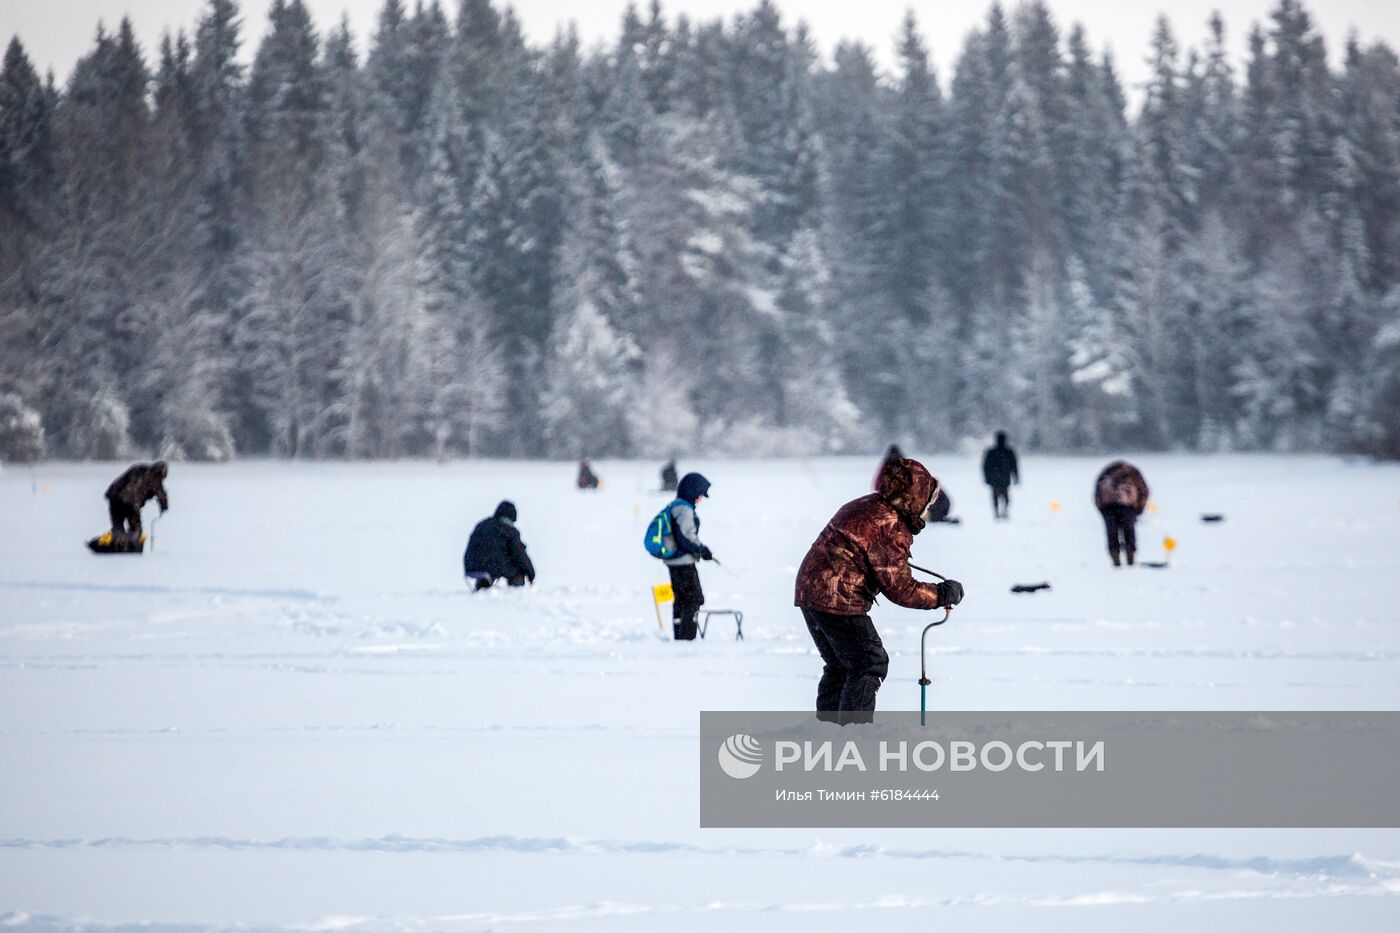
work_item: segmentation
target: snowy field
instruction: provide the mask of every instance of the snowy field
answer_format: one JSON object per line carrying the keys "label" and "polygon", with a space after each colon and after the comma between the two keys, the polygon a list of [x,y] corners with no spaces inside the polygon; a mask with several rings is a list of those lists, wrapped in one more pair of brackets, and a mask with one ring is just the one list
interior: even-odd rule
{"label": "snowy field", "polygon": [[[863,458],[765,462],[682,462],[714,481],[713,498],[702,505],[703,537],[730,569],[702,568],[709,606],[744,609],[746,642],[721,618],[703,643],[661,641],[647,588],[666,574],[640,547],[644,524],[666,499],[655,491],[656,464],[600,462],[601,492],[577,493],[571,463],[173,465],[170,511],[157,525],[152,554],[95,558],[81,544],[107,523],[102,491],[121,466],[50,464],[0,473],[0,779],[0,923],[32,928],[669,931],[881,929],[900,930],[1392,930],[1400,926],[1400,831],[699,830],[697,710],[809,708],[820,667],[790,596],[796,564],[835,506],[868,490],[876,462]],[[1140,456],[1158,508],[1139,529],[1143,559],[1161,559],[1165,533],[1180,540],[1170,570],[1111,568],[1089,492],[1102,459],[1027,458],[1009,523],[993,524],[972,456],[923,457],[951,491],[961,527],[933,527],[916,539],[915,560],[964,581],[969,597],[936,637],[931,705],[954,709],[1396,709],[1400,703],[1400,468],[1322,458]],[[459,560],[469,529],[504,497],[513,499],[541,579],[534,589],[469,595]],[[927,615],[883,605],[873,615],[893,657],[880,708],[917,709],[918,630]],[[1051,593],[1011,596],[1013,582],[1052,582]],[[1200,512],[1225,512],[1223,525],[1201,525]]]}

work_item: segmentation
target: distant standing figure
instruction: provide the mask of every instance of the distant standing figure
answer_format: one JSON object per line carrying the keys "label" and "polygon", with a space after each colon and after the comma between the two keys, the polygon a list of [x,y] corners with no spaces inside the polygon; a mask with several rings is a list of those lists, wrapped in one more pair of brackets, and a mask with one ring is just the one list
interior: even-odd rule
{"label": "distant standing figure", "polygon": [[676,462],[673,458],[663,466],[661,472],[661,483],[660,487],[661,491],[672,492],[676,491],[678,483],[678,475]]}
{"label": "distant standing figure", "polygon": [[473,529],[463,558],[464,572],[467,579],[474,582],[474,591],[486,589],[503,577],[513,587],[522,586],[527,582],[534,583],[535,571],[520,534],[514,523],[517,519],[517,509],[512,502],[506,500],[499,503],[492,517],[482,520]]}
{"label": "distant standing figure", "polygon": [[1149,498],[1149,489],[1140,471],[1126,461],[1118,460],[1109,464],[1099,475],[1095,484],[1094,501],[1104,520],[1107,536],[1108,549],[1114,566],[1121,566],[1121,557],[1125,551],[1127,564],[1131,566],[1135,561],[1135,522],[1145,509]]}
{"label": "distant standing figure", "polygon": [[995,446],[985,450],[982,467],[985,483],[991,487],[995,519],[1004,519],[1009,517],[1009,487],[1014,483],[1019,484],[1019,476],[1017,459],[1014,449],[1008,445],[1006,432],[998,431],[995,436]]}
{"label": "distant standing figure", "polygon": [[700,501],[707,497],[711,484],[702,474],[691,472],[679,480],[676,497],[669,507],[672,538],[667,544],[674,547],[675,554],[666,560],[674,594],[673,609],[673,633],[675,640],[694,640],[698,632],[697,616],[705,600],[696,563],[700,560],[714,560],[712,552],[699,539],[700,521],[696,511]]}
{"label": "distant standing figure", "polygon": [[577,487],[580,489],[596,489],[600,486],[600,481],[596,474],[592,471],[590,460],[584,459],[579,462],[579,470],[577,480]]}
{"label": "distant standing figure", "polygon": [[164,461],[133,465],[110,484],[105,493],[109,506],[113,539],[128,537],[133,540],[139,539],[142,533],[141,510],[145,503],[154,497],[158,502],[161,515],[168,510],[169,502],[163,483],[168,474],[167,465]]}

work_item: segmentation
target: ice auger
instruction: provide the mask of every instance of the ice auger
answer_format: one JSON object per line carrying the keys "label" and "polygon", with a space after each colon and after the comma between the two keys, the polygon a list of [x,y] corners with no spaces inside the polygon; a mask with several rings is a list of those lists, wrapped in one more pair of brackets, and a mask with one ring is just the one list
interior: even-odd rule
{"label": "ice auger", "polygon": [[[931,682],[927,675],[926,654],[926,638],[929,630],[934,627],[945,623],[950,618],[952,606],[944,607],[944,616],[937,620],[926,625],[922,631],[920,647],[921,665],[921,676],[918,682],[920,686],[920,702],[921,726],[926,725],[926,695],[927,687]],[[910,561],[910,567],[946,582],[947,578],[940,574],[914,564]]]}

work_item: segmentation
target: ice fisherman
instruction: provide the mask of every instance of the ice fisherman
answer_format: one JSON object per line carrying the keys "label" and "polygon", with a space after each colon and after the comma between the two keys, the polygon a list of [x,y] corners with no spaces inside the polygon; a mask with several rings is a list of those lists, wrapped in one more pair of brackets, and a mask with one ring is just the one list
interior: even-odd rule
{"label": "ice fisherman", "polygon": [[509,499],[499,503],[492,517],[482,520],[473,529],[463,558],[464,572],[467,579],[474,582],[474,592],[489,588],[499,579],[506,579],[511,587],[523,586],[527,581],[533,585],[536,573],[515,523],[517,519],[517,508]]}
{"label": "ice fisherman", "polygon": [[671,492],[676,491],[678,484],[678,474],[676,460],[672,459],[662,466],[660,473],[660,491]]}
{"label": "ice fisherman", "polygon": [[1095,481],[1094,502],[1105,523],[1108,550],[1114,566],[1121,566],[1124,556],[1129,567],[1135,564],[1135,523],[1148,505],[1149,489],[1140,471],[1128,462],[1117,459],[1104,468]]}
{"label": "ice fisherman", "polygon": [[997,520],[1009,518],[1009,487],[1014,483],[1019,484],[1019,474],[1016,453],[1007,443],[1007,435],[1005,431],[998,431],[995,435],[995,445],[984,452],[982,468],[985,483],[991,488],[994,516]]}
{"label": "ice fisherman", "polygon": [[168,474],[167,464],[163,461],[156,461],[150,464],[139,463],[130,467],[111,483],[105,492],[112,526],[111,532],[113,539],[138,540],[142,534],[141,508],[154,497],[158,501],[160,513],[164,514],[168,510],[169,502],[163,483]]}
{"label": "ice fisherman", "polygon": [[600,485],[600,481],[597,475],[593,472],[590,461],[586,458],[579,462],[576,484],[579,489],[596,490]]}
{"label": "ice fisherman", "polygon": [[673,633],[675,640],[694,640],[698,632],[697,616],[705,600],[698,571],[698,560],[714,560],[712,552],[699,538],[700,521],[697,512],[698,504],[708,496],[712,483],[699,473],[691,472],[680,479],[677,488],[677,498],[668,506],[671,534],[665,544],[667,551],[674,549],[674,556],[663,559],[668,569],[673,591]]}
{"label": "ice fisherman", "polygon": [[794,598],[825,665],[815,699],[819,718],[843,722],[869,721],[876,704],[876,695],[888,671],[889,658],[869,614],[875,598],[882,593],[897,605],[921,610],[956,606],[963,598],[963,586],[953,579],[935,584],[914,580],[908,563],[913,539],[926,525],[928,509],[940,494],[939,484],[921,463],[908,459],[891,459],[884,464],[876,492],[848,502],[838,510],[811,546],[798,569]]}
{"label": "ice fisherman", "polygon": [[952,506],[951,498],[946,488],[940,485],[939,493],[929,507],[927,511],[926,520],[930,523],[947,523],[956,524],[959,520],[950,517]]}

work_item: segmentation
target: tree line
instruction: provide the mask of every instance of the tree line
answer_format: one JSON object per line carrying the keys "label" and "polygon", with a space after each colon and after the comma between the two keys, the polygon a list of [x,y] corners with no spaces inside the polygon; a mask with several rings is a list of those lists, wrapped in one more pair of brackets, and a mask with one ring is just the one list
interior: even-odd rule
{"label": "tree line", "polygon": [[872,449],[891,440],[945,448],[1005,427],[1032,449],[1351,450],[1400,455],[1400,63],[1389,46],[1349,37],[1338,68],[1302,4],[1283,0],[1252,30],[1242,71],[1231,58],[1218,14],[1202,48],[1181,49],[1165,16],[1156,23],[1141,104],[1131,108],[1113,60],[1076,24],[1065,33],[1041,1],[991,9],[958,50],[943,88],[913,13],[898,32],[892,69],[857,41],[824,50],[766,0],[726,23],[628,7],[615,43],[585,50],[571,28],[531,45],[512,11],[485,1],[385,0],[362,62],[347,22],[320,33],[301,0],[275,0],[249,66],[235,0],[207,0],[193,32],[169,34],[149,57],[126,20],[97,36],[64,83],[40,76],[15,36],[0,68],[0,457],[109,458],[144,452],[206,460],[242,454],[305,458],[821,453]]}

